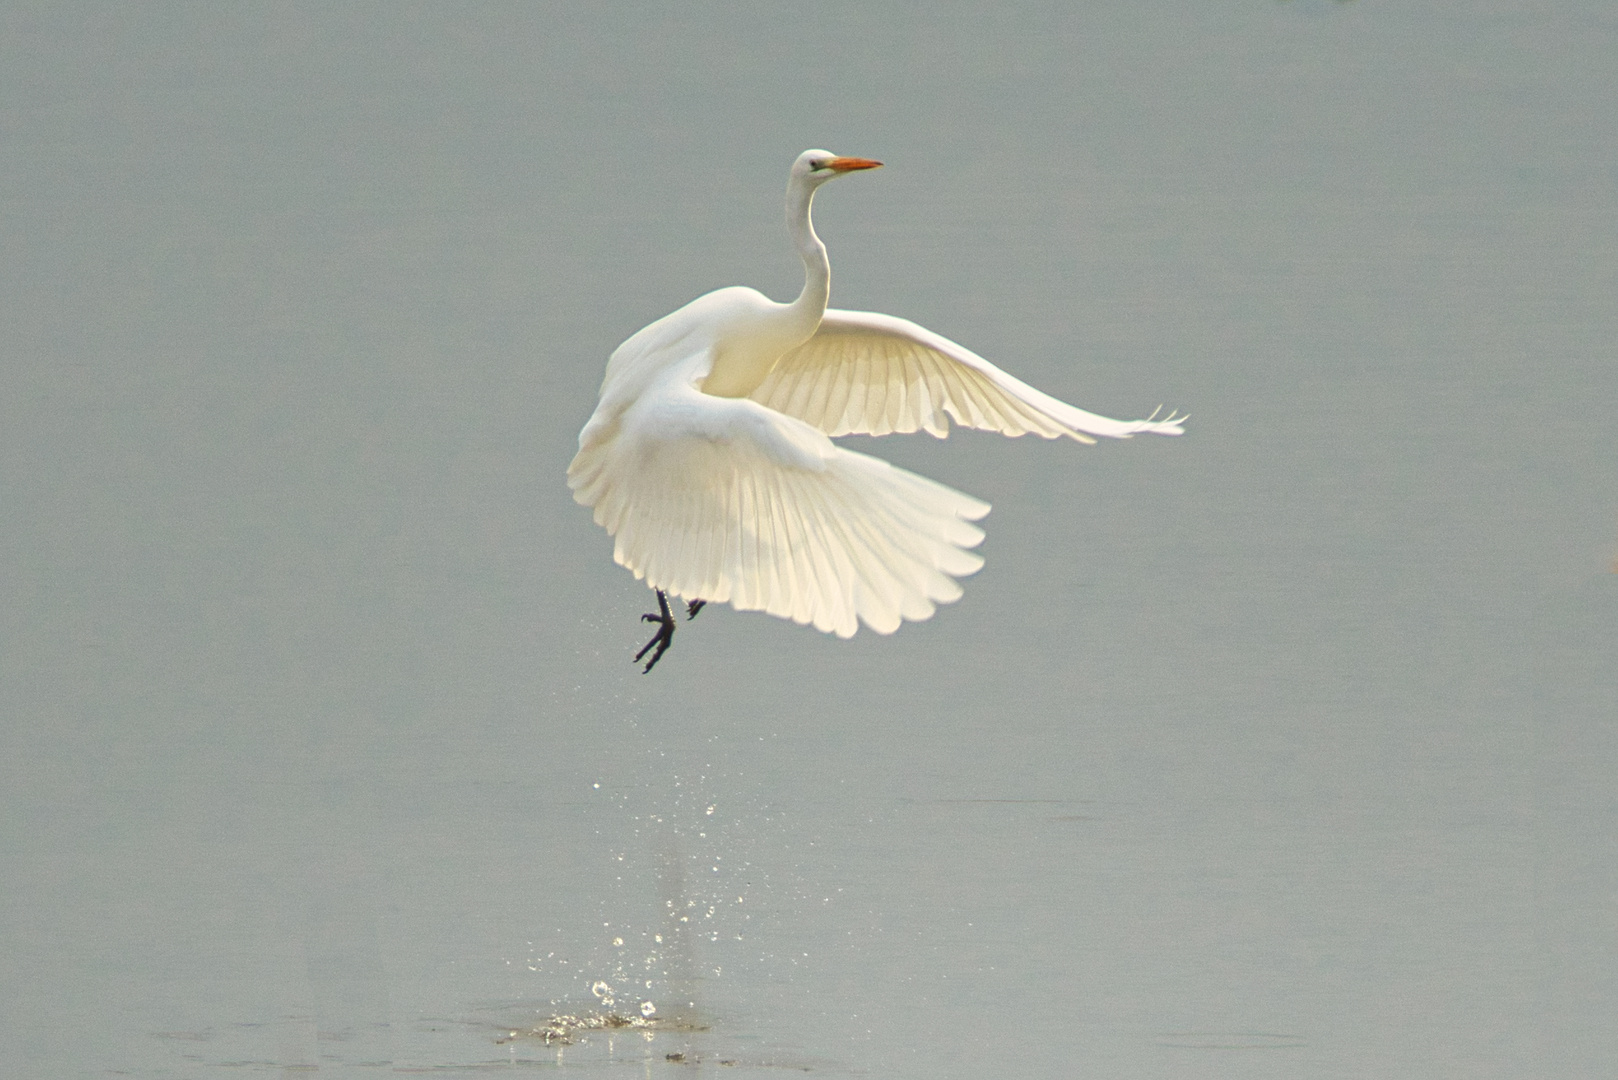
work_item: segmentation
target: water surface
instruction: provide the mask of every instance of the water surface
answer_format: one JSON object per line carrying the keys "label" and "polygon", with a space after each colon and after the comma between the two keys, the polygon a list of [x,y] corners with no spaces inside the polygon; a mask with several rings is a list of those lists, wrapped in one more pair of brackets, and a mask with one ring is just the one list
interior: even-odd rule
{"label": "water surface", "polygon": [[[0,1057],[15,1075],[181,1077],[479,1071],[919,1077],[1598,1077],[1615,1064],[1618,503],[1614,17],[1606,4],[1484,2],[1441,12],[1370,0],[1222,4],[1018,5],[13,5],[0,19],[2,560],[9,593],[0,622]],[[1163,403],[1192,413],[1189,435],[1086,448],[962,433],[861,446],[993,502],[984,570],[931,622],[844,642],[756,614],[704,611],[650,678],[630,664],[648,602],[562,481],[612,346],[702,290],[743,282],[786,298],[800,280],[779,218],[787,164],[809,145],[889,162],[823,193],[816,220],[834,261],[833,303],[911,317],[1083,408],[1132,417]],[[554,1016],[638,1015],[649,1002],[660,1025],[542,1034]]]}

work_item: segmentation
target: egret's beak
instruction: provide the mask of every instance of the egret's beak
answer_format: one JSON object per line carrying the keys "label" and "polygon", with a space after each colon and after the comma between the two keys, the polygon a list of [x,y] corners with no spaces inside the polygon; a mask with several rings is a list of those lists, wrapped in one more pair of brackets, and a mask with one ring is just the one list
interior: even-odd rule
{"label": "egret's beak", "polygon": [[874,160],[854,157],[838,157],[830,160],[822,167],[841,173],[882,167],[882,162]]}

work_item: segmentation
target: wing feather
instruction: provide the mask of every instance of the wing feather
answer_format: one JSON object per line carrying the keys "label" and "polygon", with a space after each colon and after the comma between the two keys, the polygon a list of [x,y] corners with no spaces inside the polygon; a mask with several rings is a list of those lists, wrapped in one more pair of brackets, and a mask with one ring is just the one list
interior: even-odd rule
{"label": "wing feather", "polygon": [[913,346],[910,351],[924,380],[924,389],[926,396],[925,413],[917,419],[924,430],[938,438],[947,437],[950,419],[943,411],[943,404],[948,395],[942,369],[942,363],[937,357]]}
{"label": "wing feather", "polygon": [[[618,414],[586,427],[568,477],[577,501],[594,508],[595,520],[614,535],[614,559],[655,587],[684,598],[728,602],[740,610],[760,610],[848,638],[863,624],[881,633],[893,632],[903,620],[923,619],[962,594],[954,578],[975,572],[983,562],[972,550],[984,535],[972,522],[988,512],[989,505],[920,476],[836,446],[807,424],[749,400],[706,396],[689,383],[673,382],[650,389]],[[888,409],[886,394],[871,399],[869,408]],[[880,365],[895,371],[894,360],[883,359]]]}
{"label": "wing feather", "polygon": [[948,431],[950,417],[963,426],[996,431],[1015,436],[1031,432],[1047,438],[1066,437],[1090,443],[1095,435],[1125,439],[1136,433],[1183,434],[1183,417],[1121,421],[1080,410],[1025,384],[966,348],[906,320],[876,313],[828,309],[817,333],[781,358],[750,398],[771,409],[804,421],[827,435],[907,433],[922,429],[942,438]]}
{"label": "wing feather", "polygon": [[738,570],[731,594],[724,596],[715,595],[714,600],[720,602],[735,600],[738,604],[745,605],[752,599],[755,590],[751,583],[759,568],[756,531],[751,532],[741,527],[741,523],[748,520],[757,520],[748,474],[738,471],[735,475],[735,520],[732,527],[736,545],[736,563]]}
{"label": "wing feather", "polygon": [[868,395],[871,405],[868,415],[873,432],[891,433],[896,424],[900,423],[910,397],[908,386],[907,356],[905,350],[889,350],[877,367],[878,377],[883,384],[880,390]]}
{"label": "wing feather", "polygon": [[827,365],[823,369],[813,373],[810,380],[812,388],[805,410],[805,415],[822,415],[839,406],[835,404],[836,385],[840,379],[840,373],[836,365]]}

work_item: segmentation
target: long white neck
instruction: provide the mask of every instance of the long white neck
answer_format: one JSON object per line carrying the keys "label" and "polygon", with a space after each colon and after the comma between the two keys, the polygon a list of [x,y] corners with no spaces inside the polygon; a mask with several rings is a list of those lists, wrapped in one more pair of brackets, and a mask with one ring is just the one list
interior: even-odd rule
{"label": "long white neck", "polygon": [[708,394],[727,397],[745,397],[760,385],[780,357],[810,339],[817,331],[825,313],[829,292],[829,263],[825,247],[813,230],[809,212],[815,186],[797,177],[788,186],[786,210],[788,228],[805,267],[805,284],[799,296],[791,304],[773,305],[767,313],[752,311],[740,331],[719,342],[709,374],[703,379],[702,388]]}
{"label": "long white neck", "polygon": [[794,244],[804,264],[806,281],[800,294],[788,307],[795,329],[802,329],[801,340],[807,340],[818,328],[827,306],[829,295],[829,261],[825,245],[815,233],[811,218],[811,205],[816,187],[795,177],[788,187],[786,203],[786,221]]}

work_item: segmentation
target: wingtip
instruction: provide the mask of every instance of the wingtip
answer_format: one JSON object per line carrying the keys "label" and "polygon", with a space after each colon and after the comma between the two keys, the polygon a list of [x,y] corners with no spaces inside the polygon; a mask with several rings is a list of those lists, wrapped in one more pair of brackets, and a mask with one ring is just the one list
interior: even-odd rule
{"label": "wingtip", "polygon": [[1162,409],[1161,405],[1145,420],[1140,422],[1140,431],[1156,434],[1177,436],[1185,433],[1183,425],[1189,418],[1189,414],[1181,414],[1174,410],[1170,410],[1170,415],[1161,421],[1156,419]]}

